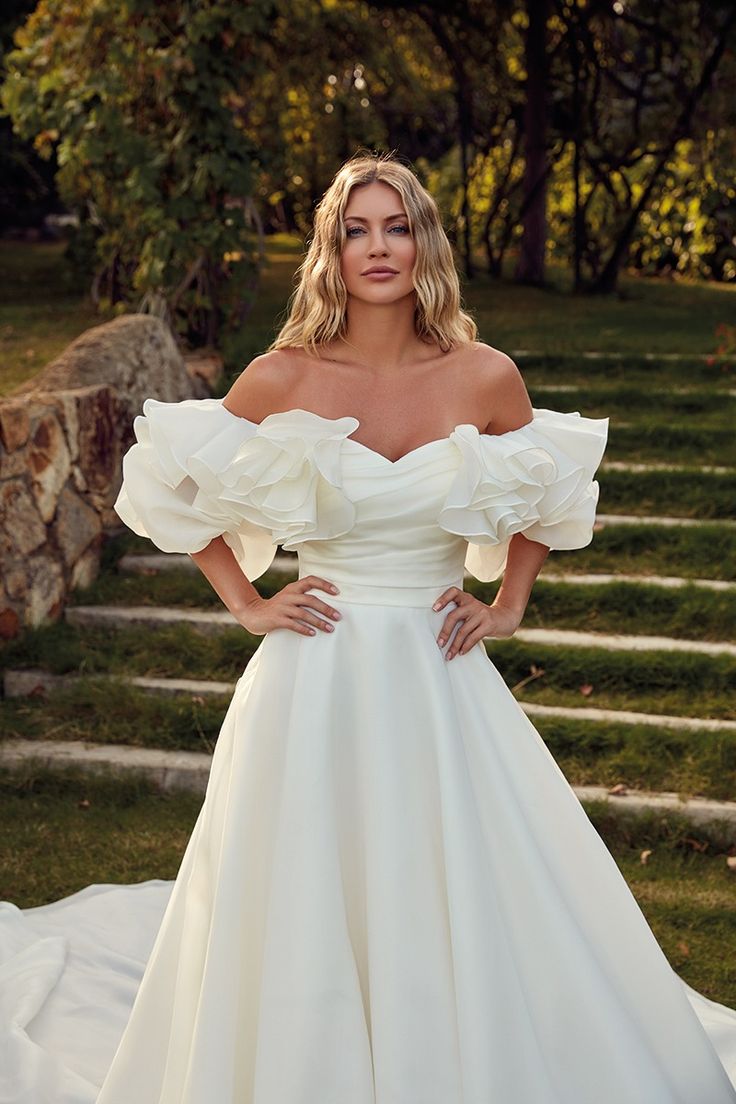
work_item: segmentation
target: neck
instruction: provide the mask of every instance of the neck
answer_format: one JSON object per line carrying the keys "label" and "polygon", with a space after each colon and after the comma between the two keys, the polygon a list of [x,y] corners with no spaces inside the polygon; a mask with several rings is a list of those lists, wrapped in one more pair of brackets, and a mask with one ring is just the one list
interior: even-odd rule
{"label": "neck", "polygon": [[388,373],[409,364],[414,363],[429,351],[429,347],[416,334],[414,324],[415,297],[413,293],[396,302],[388,304],[375,304],[353,299],[348,301],[346,337],[335,343],[336,358],[348,361],[354,360],[372,368],[377,374]]}

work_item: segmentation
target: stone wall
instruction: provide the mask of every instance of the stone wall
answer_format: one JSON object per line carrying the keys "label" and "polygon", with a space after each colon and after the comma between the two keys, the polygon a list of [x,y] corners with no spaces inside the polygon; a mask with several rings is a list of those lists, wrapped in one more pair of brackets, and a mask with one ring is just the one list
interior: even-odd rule
{"label": "stone wall", "polygon": [[0,637],[11,638],[24,628],[60,618],[71,589],[91,584],[98,572],[104,531],[122,524],[112,508],[120,487],[122,456],[133,441],[132,423],[146,396],[171,401],[208,395],[223,366],[219,356],[182,356],[167,325],[151,315],[126,315],[85,332],[32,381],[0,401]]}

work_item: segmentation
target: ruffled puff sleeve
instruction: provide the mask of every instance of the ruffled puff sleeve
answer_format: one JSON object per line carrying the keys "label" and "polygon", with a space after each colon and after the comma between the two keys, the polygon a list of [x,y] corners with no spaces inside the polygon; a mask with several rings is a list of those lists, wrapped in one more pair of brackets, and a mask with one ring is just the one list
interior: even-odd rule
{"label": "ruffled puff sleeve", "polygon": [[511,537],[520,531],[527,538],[559,551],[581,548],[591,543],[599,494],[599,483],[593,478],[607,444],[609,418],[586,418],[578,412],[565,413],[534,407],[532,420],[520,428],[497,435],[483,434],[473,425],[460,425],[451,436],[461,453],[461,462],[440,513],[439,525],[446,531],[464,536],[468,541],[465,566],[480,581],[491,581],[499,577],[505,569]]}
{"label": "ruffled puff sleeve", "polygon": [[302,541],[337,537],[354,525],[355,508],[342,490],[340,449],[344,440],[357,426],[356,419],[325,420],[296,411],[267,416],[259,424],[234,414],[217,398],[164,402],[149,397],[132,425],[136,441],[122,458],[123,481],[113,509],[134,533],[149,538],[162,552],[192,553],[201,551],[216,537],[221,535],[250,581],[259,577],[271,565],[278,544],[291,550]]}

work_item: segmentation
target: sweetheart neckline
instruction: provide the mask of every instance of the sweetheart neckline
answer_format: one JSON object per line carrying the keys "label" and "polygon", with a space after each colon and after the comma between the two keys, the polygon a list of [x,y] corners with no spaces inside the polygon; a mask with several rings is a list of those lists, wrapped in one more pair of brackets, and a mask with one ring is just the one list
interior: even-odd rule
{"label": "sweetheart neckline", "polygon": [[[490,434],[479,430],[475,423],[458,423],[447,436],[434,439],[416,447],[399,457],[393,460],[376,450],[350,436],[346,436],[345,440],[383,461],[391,467],[396,467],[404,461],[430,446],[449,442],[457,431],[462,428],[469,428],[476,431],[479,437],[499,438],[504,436],[508,433],[515,433],[532,425],[534,417],[522,426],[501,434]],[[337,418],[330,418],[302,408],[293,408],[283,411],[277,411],[265,416],[261,422],[256,422],[246,417],[236,414],[223,405],[223,399],[216,399],[222,409],[233,416],[256,427],[263,425],[268,420],[296,413],[302,413],[324,422],[335,423],[347,421],[356,421],[354,432],[361,424],[360,419],[351,415],[347,415]]]}

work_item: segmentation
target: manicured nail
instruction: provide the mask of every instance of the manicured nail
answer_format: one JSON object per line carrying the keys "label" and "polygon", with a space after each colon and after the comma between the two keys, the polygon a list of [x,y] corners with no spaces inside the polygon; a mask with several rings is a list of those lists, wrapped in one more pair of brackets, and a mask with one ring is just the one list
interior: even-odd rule
{"label": "manicured nail", "polygon": [[437,610],[440,608],[440,604],[442,604],[438,601],[436,602],[435,602],[432,608],[435,610]]}

